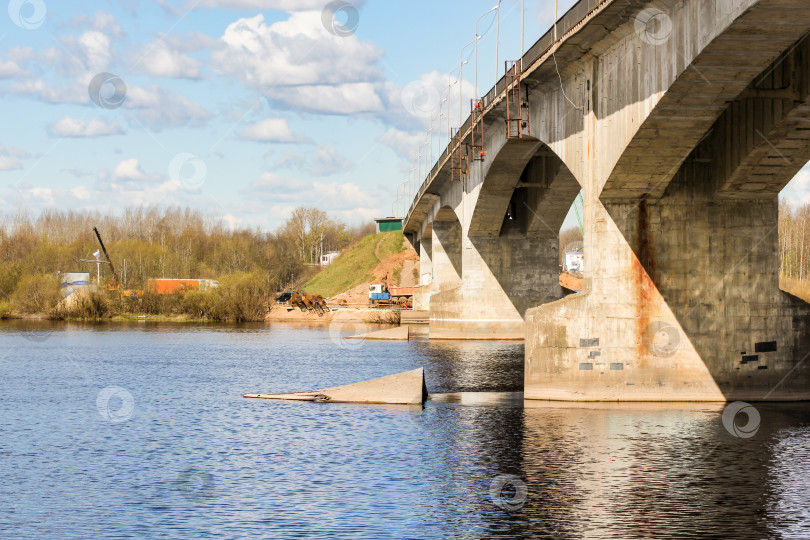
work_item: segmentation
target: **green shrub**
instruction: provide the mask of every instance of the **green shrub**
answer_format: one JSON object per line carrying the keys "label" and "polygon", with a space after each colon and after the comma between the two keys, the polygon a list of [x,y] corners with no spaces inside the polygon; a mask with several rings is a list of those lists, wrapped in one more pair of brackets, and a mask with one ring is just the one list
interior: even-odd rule
{"label": "green shrub", "polygon": [[211,289],[204,291],[192,291],[184,294],[181,302],[181,306],[184,312],[193,317],[200,318],[209,317],[214,307],[220,299],[218,289]]}
{"label": "green shrub", "polygon": [[183,294],[179,293],[171,294],[157,294],[146,292],[140,300],[140,308],[143,313],[147,314],[168,316],[182,313],[184,312],[182,304],[183,300]]}
{"label": "green shrub", "polygon": [[238,273],[223,279],[219,287],[207,291],[216,301],[209,309],[208,313],[211,318],[218,320],[238,322],[255,321],[263,321],[267,311],[267,304],[271,291],[268,281],[263,273],[259,272],[251,273]]}
{"label": "green shrub", "polygon": [[13,307],[17,311],[24,314],[45,313],[50,312],[57,304],[61,300],[61,296],[59,292],[59,283],[56,277],[52,275],[35,274],[31,275],[23,276],[12,296]]}
{"label": "green shrub", "polygon": [[61,302],[51,311],[51,317],[58,319],[72,318],[93,319],[100,319],[109,316],[113,311],[112,302],[107,291],[100,291],[93,289],[82,289],[76,291]]}

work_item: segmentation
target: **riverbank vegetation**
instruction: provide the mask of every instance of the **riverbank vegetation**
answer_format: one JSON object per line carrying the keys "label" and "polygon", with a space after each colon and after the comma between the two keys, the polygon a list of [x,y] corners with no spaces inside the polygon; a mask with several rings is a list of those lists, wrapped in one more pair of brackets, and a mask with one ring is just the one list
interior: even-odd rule
{"label": "riverbank vegetation", "polygon": [[[349,228],[316,208],[297,208],[282,226],[270,233],[244,228],[230,229],[222,221],[192,209],[170,208],[129,208],[119,215],[90,212],[62,212],[50,209],[34,219],[23,213],[0,217],[0,317],[33,315],[56,318],[102,318],[131,313],[188,316],[235,321],[262,320],[269,300],[282,288],[299,286],[317,272],[316,264],[322,253],[340,250],[375,230],[373,223]],[[94,260],[93,253],[100,248],[92,228],[98,227],[123,287],[144,293],[129,299],[103,287],[96,291],[86,291],[79,302],[61,303],[59,272],[89,272],[95,282],[97,265],[79,260]],[[197,292],[163,295],[151,294],[147,289],[148,280],[154,278],[201,278],[219,280],[219,287]],[[110,283],[113,279],[108,265],[101,264],[101,284]]]}
{"label": "riverbank vegetation", "polygon": [[810,302],[810,204],[793,207],[782,200],[779,210],[779,245],[780,287],[784,290],[809,302]]}

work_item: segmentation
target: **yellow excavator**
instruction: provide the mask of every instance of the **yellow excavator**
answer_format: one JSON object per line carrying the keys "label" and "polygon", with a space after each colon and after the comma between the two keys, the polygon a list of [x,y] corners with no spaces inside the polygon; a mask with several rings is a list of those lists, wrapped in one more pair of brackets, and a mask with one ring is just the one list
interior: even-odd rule
{"label": "yellow excavator", "polygon": [[300,311],[307,311],[315,313],[319,316],[323,316],[323,314],[331,310],[327,305],[325,299],[320,295],[315,295],[300,291],[290,291],[281,294],[276,300],[277,303],[289,305],[292,309],[297,307]]}

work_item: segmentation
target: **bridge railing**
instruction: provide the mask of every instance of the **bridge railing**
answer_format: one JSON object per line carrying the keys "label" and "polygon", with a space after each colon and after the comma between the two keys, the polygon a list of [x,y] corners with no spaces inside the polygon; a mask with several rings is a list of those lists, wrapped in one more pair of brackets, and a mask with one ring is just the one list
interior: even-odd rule
{"label": "bridge railing", "polygon": [[[616,0],[580,0],[558,19],[556,26],[558,41],[563,41],[566,37],[589,17],[592,12],[606,4],[614,2]],[[444,165],[449,159],[454,147],[451,141],[446,147],[430,170],[417,191],[406,215],[403,223],[407,223],[417,203]],[[521,66],[530,66],[548,54],[555,45],[555,37],[554,25],[546,33],[531,46],[521,59]],[[500,95],[504,93],[506,86],[506,79],[503,75],[482,99],[482,108],[486,110],[489,105],[495,102]],[[463,134],[461,140],[465,139],[471,128],[471,119],[469,115],[458,131]]]}

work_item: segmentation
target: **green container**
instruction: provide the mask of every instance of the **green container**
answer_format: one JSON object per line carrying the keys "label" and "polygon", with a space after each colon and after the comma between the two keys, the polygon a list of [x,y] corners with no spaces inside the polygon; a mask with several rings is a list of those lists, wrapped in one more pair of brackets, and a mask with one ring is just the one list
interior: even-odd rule
{"label": "green container", "polygon": [[399,218],[384,218],[374,220],[377,224],[378,233],[382,233],[402,230],[402,220]]}

